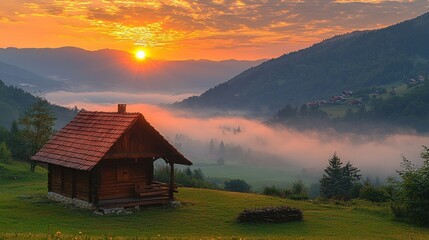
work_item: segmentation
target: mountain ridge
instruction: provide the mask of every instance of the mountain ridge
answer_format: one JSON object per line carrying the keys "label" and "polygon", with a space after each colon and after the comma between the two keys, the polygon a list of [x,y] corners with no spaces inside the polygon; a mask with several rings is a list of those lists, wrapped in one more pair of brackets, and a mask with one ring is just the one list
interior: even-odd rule
{"label": "mountain ridge", "polygon": [[427,43],[429,36],[429,12],[418,17],[382,29],[359,31],[333,37],[315,44],[308,48],[286,54],[246,70],[235,77],[208,90],[199,96],[191,97],[179,103],[175,106],[193,108],[214,108],[222,110],[242,110],[249,111],[254,114],[265,114],[270,115],[287,104],[298,106],[306,102],[328,97],[348,89],[356,89],[403,81],[406,76],[414,75],[420,71],[429,71],[429,47]]}
{"label": "mountain ridge", "polygon": [[[22,114],[38,101],[38,98],[27,92],[15,86],[6,86],[2,80],[0,80],[0,127],[9,128],[13,121],[17,121]],[[55,125],[55,129],[59,129],[66,125],[77,113],[77,109],[72,110],[56,105],[50,104],[51,109],[57,118]]]}
{"label": "mountain ridge", "polygon": [[41,76],[64,84],[67,91],[113,91],[136,92],[167,92],[177,94],[193,92],[201,92],[208,88],[234,76],[248,67],[259,64],[260,60],[251,61],[231,60],[218,61],[202,60],[178,60],[170,61],[158,60],[149,58],[143,61],[137,61],[131,53],[112,49],[104,49],[89,51],[74,47],[63,47],[61,48],[0,48],[0,61],[25,69]]}

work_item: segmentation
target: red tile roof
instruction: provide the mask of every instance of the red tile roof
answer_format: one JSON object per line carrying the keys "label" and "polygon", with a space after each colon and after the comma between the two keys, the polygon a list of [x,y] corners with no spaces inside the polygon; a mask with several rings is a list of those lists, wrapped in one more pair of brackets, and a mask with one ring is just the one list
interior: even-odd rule
{"label": "red tile roof", "polygon": [[[73,120],[62,129],[54,135],[52,139],[47,142],[39,152],[34,155],[31,159],[35,161],[43,162],[81,170],[90,170],[100,161],[119,138],[140,118],[144,118],[142,114],[138,113],[119,113],[97,112],[81,111]],[[169,161],[180,164],[191,165],[192,163],[181,154],[171,145],[145,120],[143,121],[150,126],[150,130],[158,136],[158,141],[165,145],[169,151],[163,155],[170,156]]]}

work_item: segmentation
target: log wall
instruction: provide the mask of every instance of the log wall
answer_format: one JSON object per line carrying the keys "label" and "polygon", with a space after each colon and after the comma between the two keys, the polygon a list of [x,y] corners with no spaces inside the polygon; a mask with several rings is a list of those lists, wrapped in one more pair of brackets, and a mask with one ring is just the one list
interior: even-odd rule
{"label": "log wall", "polygon": [[121,137],[111,148],[108,153],[110,154],[125,153],[131,154],[134,153],[164,153],[168,152],[168,151],[161,140],[159,135],[152,127],[147,124],[143,122],[145,120],[140,119],[128,130],[124,133]]}
{"label": "log wall", "polygon": [[48,191],[51,192],[57,193],[70,198],[75,198],[86,201],[89,201],[89,173],[87,172],[55,165],[49,163],[48,170]]}
{"label": "log wall", "polygon": [[149,185],[152,181],[153,161],[150,157],[145,159],[122,159],[104,160],[100,163],[99,170],[99,179],[98,200],[116,199],[119,198],[136,197],[137,195],[135,189],[137,185]]}

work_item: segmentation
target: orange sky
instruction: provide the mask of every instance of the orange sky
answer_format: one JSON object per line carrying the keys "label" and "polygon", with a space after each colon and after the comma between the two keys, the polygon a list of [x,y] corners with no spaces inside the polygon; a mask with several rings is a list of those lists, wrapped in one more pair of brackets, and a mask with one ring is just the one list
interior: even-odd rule
{"label": "orange sky", "polygon": [[371,29],[385,26],[415,17],[429,10],[429,0],[373,0],[258,0],[208,0],[204,1],[176,0],[2,0],[0,4],[0,47],[34,48],[72,46],[93,50],[107,48],[124,50],[131,52],[138,48],[145,48],[150,58],[163,59],[256,59],[277,57],[287,52],[305,47],[334,35],[361,29]]}

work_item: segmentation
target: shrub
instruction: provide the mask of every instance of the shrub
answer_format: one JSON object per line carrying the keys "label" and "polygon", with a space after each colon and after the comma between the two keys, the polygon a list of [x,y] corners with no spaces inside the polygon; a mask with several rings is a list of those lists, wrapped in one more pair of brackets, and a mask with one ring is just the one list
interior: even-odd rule
{"label": "shrub", "polygon": [[0,145],[0,161],[2,162],[9,163],[12,159],[12,155],[10,151],[5,142],[1,142]]}
{"label": "shrub", "polygon": [[239,222],[246,222],[259,223],[263,222],[268,223],[279,223],[295,221],[303,221],[303,214],[302,210],[285,206],[281,206],[279,207],[272,207],[252,209],[247,209],[239,214],[236,220]]}
{"label": "shrub", "polygon": [[304,184],[300,178],[299,180],[295,181],[292,185],[292,186],[291,190],[292,194],[300,195],[307,194],[307,191]]}
{"label": "shrub", "polygon": [[[198,188],[216,189],[216,186],[206,180],[203,173],[201,169],[196,169],[192,172],[190,168],[183,169],[185,170],[177,169],[174,170],[175,176],[175,182],[180,186]],[[164,182],[169,182],[170,172],[170,168],[168,165],[161,164],[155,165],[154,174],[154,180]]]}
{"label": "shrub", "polygon": [[262,194],[270,196],[274,196],[281,197],[281,189],[278,188],[274,186],[269,186],[265,187],[262,193]]}
{"label": "shrub", "polygon": [[367,184],[360,189],[359,198],[368,200],[374,202],[387,202],[389,199],[389,197],[383,187],[376,187],[372,185]]}
{"label": "shrub", "polygon": [[240,192],[250,192],[250,191],[252,187],[243,180],[239,179],[232,179],[224,182],[224,189],[229,191]]}
{"label": "shrub", "polygon": [[414,165],[407,159],[403,156],[402,170],[398,172],[402,181],[391,184],[391,189],[396,189],[395,195],[392,198],[391,207],[396,217],[408,217],[418,224],[421,225],[429,225],[429,149],[425,146],[424,150],[421,154],[421,158],[424,160],[422,166],[418,167]]}
{"label": "shrub", "polygon": [[309,198],[308,194],[291,194],[288,198],[292,199],[293,200],[308,200]]}

